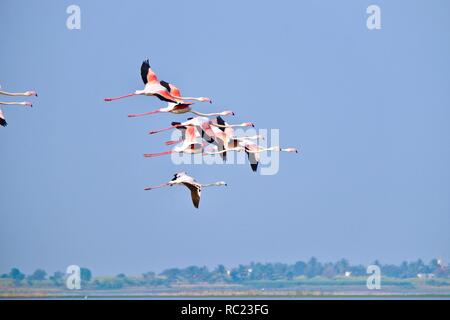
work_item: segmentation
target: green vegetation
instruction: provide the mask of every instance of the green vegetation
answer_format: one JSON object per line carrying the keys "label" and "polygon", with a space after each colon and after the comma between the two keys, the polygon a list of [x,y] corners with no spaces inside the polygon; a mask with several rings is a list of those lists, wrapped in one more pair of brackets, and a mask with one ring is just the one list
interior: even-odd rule
{"label": "green vegetation", "polygon": [[[145,290],[151,288],[157,290],[190,290],[194,288],[198,290],[208,290],[220,288],[229,293],[230,287],[257,293],[263,290],[293,290],[297,294],[302,290],[328,290],[338,292],[352,288],[365,288],[367,277],[366,266],[360,265],[351,265],[345,258],[335,262],[322,263],[313,257],[306,262],[300,261],[293,264],[277,263],[252,263],[228,269],[222,264],[211,270],[204,266],[191,266],[184,268],[173,268],[167,269],[158,274],[150,271],[138,276],[128,276],[123,273],[113,276],[101,276],[93,277],[92,272],[87,268],[81,268],[82,289],[87,290],[102,290],[106,291],[123,290]],[[399,265],[382,264],[376,260],[373,264],[380,266],[382,277],[382,283],[384,287],[392,287],[413,292],[420,287],[423,293],[432,288],[437,292],[449,295],[450,289],[450,270],[434,259],[427,264],[420,260],[412,262],[404,262]],[[67,290],[65,286],[66,275],[62,272],[58,271],[49,276],[45,270],[39,268],[29,275],[25,275],[17,268],[12,268],[10,272],[0,276],[0,295],[27,289],[62,291]]]}

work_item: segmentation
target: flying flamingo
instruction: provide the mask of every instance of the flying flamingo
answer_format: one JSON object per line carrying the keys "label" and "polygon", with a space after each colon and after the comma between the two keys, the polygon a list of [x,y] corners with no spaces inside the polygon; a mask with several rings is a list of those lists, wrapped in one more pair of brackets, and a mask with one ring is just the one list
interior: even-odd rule
{"label": "flying flamingo", "polygon": [[141,76],[145,86],[143,90],[137,90],[133,93],[126,95],[118,97],[112,98],[105,98],[104,100],[108,102],[129,97],[140,95],[155,96],[163,101],[170,102],[178,104],[189,104],[184,100],[194,100],[202,102],[208,102],[212,103],[211,98],[201,97],[186,97],[174,96],[171,92],[171,84],[167,83],[168,82],[158,80],[155,72],[151,69],[148,58],[142,63],[141,68]]}
{"label": "flying flamingo", "polygon": [[199,153],[203,152],[206,143],[202,141],[202,140],[198,132],[196,127],[191,125],[185,126],[177,125],[176,128],[182,132],[182,140],[178,141],[170,141],[165,143],[168,145],[173,144],[179,142],[184,142],[179,146],[175,146],[172,150],[158,153],[152,153],[144,154],[144,157],[150,158],[151,157],[156,157],[165,155],[169,155],[175,153],[188,153],[192,154]]}
{"label": "flying flamingo", "polygon": [[224,151],[220,151],[204,153],[207,155],[218,154],[222,152],[231,151],[244,151],[248,153],[260,153],[269,151],[278,152],[298,153],[298,150],[295,148],[282,148],[278,146],[269,147],[267,148],[263,148],[255,144],[256,147],[250,147],[250,143],[248,141],[244,141],[239,143],[239,146]]}
{"label": "flying flamingo", "polygon": [[260,157],[260,153],[266,151],[298,152],[293,148],[282,149],[278,147],[274,147],[266,149],[262,148],[252,140],[260,139],[264,140],[263,136],[259,135],[240,137],[235,137],[233,129],[229,127],[227,123],[219,116],[215,121],[221,126],[212,129],[216,132],[216,143],[218,151],[216,152],[209,152],[205,154],[220,154],[223,160],[226,160],[226,151],[245,151],[248,157],[252,170],[256,173]]}
{"label": "flying flamingo", "polygon": [[144,190],[151,190],[164,187],[178,185],[183,185],[187,187],[191,192],[191,196],[194,207],[198,209],[201,195],[201,189],[204,188],[214,186],[228,186],[224,181],[220,181],[208,184],[201,184],[194,180],[194,177],[188,176],[186,172],[180,172],[175,174],[172,180],[164,184],[158,186],[150,187],[145,188]]}
{"label": "flying flamingo", "polygon": [[234,111],[228,110],[220,112],[210,113],[201,113],[193,110],[192,111],[190,107],[185,107],[181,104],[169,103],[169,106],[165,108],[161,108],[156,110],[144,113],[138,114],[129,114],[128,117],[140,117],[154,114],[159,113],[168,113],[181,114],[189,112],[194,114],[195,115],[204,117],[215,116],[222,116],[235,115]]}
{"label": "flying flamingo", "polygon": [[229,124],[221,125],[223,124],[213,123],[208,117],[193,117],[195,118],[190,118],[185,122],[178,124],[173,125],[170,127],[157,130],[153,130],[148,133],[150,134],[154,134],[174,129],[181,126],[195,126],[204,131],[212,138],[214,137],[214,133],[211,128],[211,126],[214,126],[222,128],[243,127],[250,127],[248,126],[254,127],[254,124],[250,122],[246,122],[239,124],[227,125]]}
{"label": "flying flamingo", "polygon": [[237,137],[235,136],[233,128],[228,125],[219,115],[215,120],[211,120],[217,126],[212,126],[212,129],[215,135],[215,138],[213,142],[218,148],[219,151],[223,151],[220,154],[223,160],[226,161],[226,149],[234,148],[238,146],[239,142],[245,139],[251,140],[256,139],[264,139],[264,137],[260,135],[241,137]]}
{"label": "flying flamingo", "polygon": [[[139,117],[161,113],[165,113],[182,114],[190,112],[198,116],[219,116],[234,115],[234,112],[230,111],[229,110],[217,113],[202,113],[192,110],[191,104],[194,104],[189,102],[181,103],[168,102],[167,107],[163,108],[156,109],[156,110],[139,114],[129,114],[128,117]],[[169,83],[169,91],[173,96],[181,99],[181,93],[179,89],[173,85]]]}
{"label": "flying flamingo", "polygon": [[[178,128],[183,127],[192,127],[197,128],[198,132],[201,132],[201,137],[208,143],[213,143],[216,139],[216,137],[212,127],[216,126],[224,128],[241,127],[246,127],[250,126],[254,127],[254,123],[246,122],[240,124],[230,125],[227,124],[225,125],[214,123],[207,117],[193,117],[195,118],[190,118],[185,122],[182,123],[172,122],[171,127],[165,128],[163,129],[150,131],[149,134],[155,134],[160,132]],[[189,140],[183,140],[191,146],[191,149],[180,149],[184,152],[197,153],[202,152],[205,144],[200,145],[196,144],[189,144]],[[147,157],[157,156],[170,154],[174,152],[181,152],[177,148],[176,150],[163,152],[158,154],[148,154]],[[180,141],[169,141],[165,143],[168,145],[180,142]]]}
{"label": "flying flamingo", "polygon": [[181,122],[172,122],[171,125],[181,132],[181,136],[182,137],[177,140],[173,140],[167,141],[164,143],[167,145],[171,145],[186,141],[186,133],[188,126],[189,128],[193,127],[195,129],[190,129],[189,132],[191,132],[191,130],[195,132],[195,139],[202,138],[203,138],[203,133],[201,136],[198,131],[198,127],[191,125],[184,125],[183,126]]}
{"label": "flying flamingo", "polygon": [[226,149],[217,151],[213,151],[204,153],[204,155],[209,155],[220,154],[224,153],[228,151],[235,151],[239,152],[244,150],[247,155],[253,172],[257,171],[258,164],[260,160],[260,153],[270,151],[275,152],[279,152],[298,153],[298,150],[295,148],[280,148],[279,146],[275,146],[267,148],[264,148],[258,145],[249,139],[243,139],[239,141],[237,147],[233,147]]}

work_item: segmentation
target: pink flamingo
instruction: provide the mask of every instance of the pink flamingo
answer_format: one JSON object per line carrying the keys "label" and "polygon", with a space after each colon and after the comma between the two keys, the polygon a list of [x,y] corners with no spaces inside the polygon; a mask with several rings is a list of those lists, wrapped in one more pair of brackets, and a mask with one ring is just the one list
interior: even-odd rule
{"label": "pink flamingo", "polygon": [[235,136],[233,128],[228,125],[219,115],[216,119],[212,120],[216,126],[211,126],[213,133],[214,131],[215,138],[213,142],[217,147],[219,151],[223,151],[220,154],[223,160],[226,161],[226,149],[237,147],[239,142],[244,139],[252,140],[255,139],[264,139],[264,137],[260,135],[241,137],[237,137]]}
{"label": "pink flamingo", "polygon": [[[177,125],[176,128],[182,131],[182,140],[178,141],[179,142],[182,142],[182,144],[173,148],[172,150],[158,153],[150,153],[144,154],[144,157],[150,158],[151,157],[156,157],[165,155],[169,155],[175,153],[188,153],[192,154],[199,153],[203,152],[206,143],[201,141],[202,140],[198,132],[196,127],[191,125],[185,126]],[[167,145],[172,144],[178,142],[177,141],[166,142]]]}
{"label": "pink flamingo", "polygon": [[157,130],[153,130],[148,133],[150,134],[154,134],[170,130],[175,129],[180,126],[195,126],[207,132],[210,137],[214,137],[214,133],[210,127],[213,126],[224,128],[241,127],[254,127],[254,124],[250,122],[246,122],[239,124],[228,125],[228,124],[224,125],[212,122],[209,118],[205,117],[195,117],[189,119],[185,122],[179,124],[173,125],[170,127]]}
{"label": "pink flamingo", "polygon": [[[234,115],[234,112],[230,111],[229,110],[217,113],[202,113],[192,110],[191,104],[190,102],[180,103],[168,102],[167,107],[163,108],[156,109],[156,110],[139,114],[129,114],[128,117],[139,117],[161,113],[165,113],[182,114],[190,112],[198,116],[213,116],[220,115],[224,116],[229,115]],[[181,98],[181,93],[179,89],[173,85],[169,83],[169,92],[175,97]]]}
{"label": "pink flamingo", "polygon": [[145,188],[144,190],[152,190],[169,186],[179,185],[183,185],[187,187],[191,192],[191,197],[194,207],[198,209],[201,195],[201,189],[204,188],[214,186],[227,186],[226,182],[220,181],[208,184],[201,184],[196,181],[192,176],[188,176],[186,172],[180,172],[175,174],[173,179],[166,183],[158,186],[150,187]]}
{"label": "pink flamingo", "polygon": [[171,93],[171,84],[164,81],[159,81],[157,77],[155,72],[151,68],[148,59],[142,63],[141,68],[141,76],[145,86],[143,90],[137,90],[133,93],[128,94],[123,96],[112,98],[105,98],[104,100],[107,102],[139,95],[154,96],[158,98],[163,101],[170,102],[178,104],[187,104],[186,100],[194,100],[202,102],[208,102],[212,103],[211,98],[201,97],[184,97],[176,96]]}
{"label": "pink flamingo", "polygon": [[260,153],[269,151],[276,152],[298,153],[298,150],[295,148],[280,148],[279,146],[275,146],[267,148],[264,148],[258,145],[249,139],[244,139],[237,141],[237,146],[217,151],[207,152],[203,155],[211,155],[224,153],[230,151],[235,151],[239,152],[241,151],[245,151],[248,157],[252,169],[255,173],[257,170],[258,164],[260,160]]}

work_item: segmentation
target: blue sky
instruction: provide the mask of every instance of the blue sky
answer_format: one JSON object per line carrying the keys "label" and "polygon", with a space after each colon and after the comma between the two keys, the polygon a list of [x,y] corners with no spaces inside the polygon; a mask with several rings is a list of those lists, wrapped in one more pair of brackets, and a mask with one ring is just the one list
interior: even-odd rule
{"label": "blue sky", "polygon": [[[3,108],[10,126],[0,129],[2,175],[0,181],[0,272],[5,272],[15,265],[28,273],[39,267],[52,272],[74,264],[90,267],[95,274],[138,273],[175,266],[225,264],[229,266],[252,261],[294,262],[315,256],[321,260],[334,260],[344,257],[355,263],[388,262],[439,257],[450,262],[450,126],[449,1],[192,1],[132,1],[0,1],[0,85],[10,91],[38,90],[33,109]],[[166,127],[171,121],[185,120],[187,116],[166,114],[140,119],[127,119],[127,113],[145,112],[165,105],[153,97],[137,97],[106,105],[101,99],[142,88],[139,65],[147,56],[160,78],[177,84],[187,96],[212,96],[215,105],[196,105],[200,111],[230,109],[238,113],[231,122],[253,121],[259,128],[279,128],[283,145],[300,147],[300,155],[282,154],[279,174],[267,177],[252,173],[249,166],[174,166],[168,158],[144,159],[142,153],[163,151],[170,134],[146,135],[149,129]],[[187,171],[202,182],[226,180],[229,187],[204,190],[200,210],[195,210],[184,187],[144,192],[142,188],[168,180],[176,171]],[[382,13],[382,30],[368,31],[366,7],[378,3]],[[81,6],[81,30],[66,29],[66,8],[73,3]]]}

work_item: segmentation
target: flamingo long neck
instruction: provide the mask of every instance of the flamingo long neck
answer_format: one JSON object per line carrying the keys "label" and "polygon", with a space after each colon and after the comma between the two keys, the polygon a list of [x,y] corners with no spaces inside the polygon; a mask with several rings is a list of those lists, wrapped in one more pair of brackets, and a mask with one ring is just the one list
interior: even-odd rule
{"label": "flamingo long neck", "polygon": [[225,184],[224,182],[220,181],[217,182],[206,184],[201,185],[202,188],[210,187],[215,186],[224,186]]}
{"label": "flamingo long neck", "polygon": [[242,149],[241,147],[238,147],[234,148],[228,148],[220,151],[208,152],[202,153],[205,155],[212,155],[225,153],[231,151],[241,151]]}
{"label": "flamingo long neck", "polygon": [[266,148],[262,148],[257,150],[248,150],[248,152],[253,153],[260,153],[268,151],[282,151],[282,149],[277,146],[273,146],[273,147]]}
{"label": "flamingo long neck", "polygon": [[1,96],[2,95],[11,96],[27,96],[26,92],[22,93],[13,93],[4,91],[0,91]]}
{"label": "flamingo long neck", "polygon": [[285,152],[292,153],[296,153],[298,152],[297,149],[293,148],[281,148],[278,146],[272,146],[274,147],[267,148],[263,148],[253,151],[249,151],[247,152],[254,153],[259,153],[267,151]]}
{"label": "flamingo long neck", "polygon": [[231,124],[233,125],[226,124],[228,125],[213,124],[215,126],[222,128],[226,128],[241,127],[247,127],[247,125],[243,124]]}
{"label": "flamingo long neck", "polygon": [[251,136],[237,137],[233,137],[230,139],[234,139],[240,141],[247,139],[250,140],[264,139],[265,138],[261,135],[255,135]]}
{"label": "flamingo long neck", "polygon": [[221,112],[213,113],[203,113],[192,110],[190,112],[198,116],[206,117],[215,116],[225,116],[225,114]]}
{"label": "flamingo long neck", "polygon": [[201,103],[202,99],[201,98],[193,97],[186,97],[176,96],[177,99],[184,100],[191,100],[200,101]]}
{"label": "flamingo long neck", "polygon": [[22,102],[0,102],[0,105],[13,105],[22,106],[26,106],[26,103]]}

